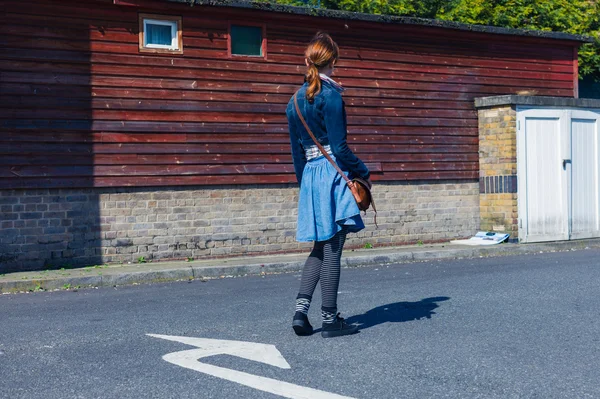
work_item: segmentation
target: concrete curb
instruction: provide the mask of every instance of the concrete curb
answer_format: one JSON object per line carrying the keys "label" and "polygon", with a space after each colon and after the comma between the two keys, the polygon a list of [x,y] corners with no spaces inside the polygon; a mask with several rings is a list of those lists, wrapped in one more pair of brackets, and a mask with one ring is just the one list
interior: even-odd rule
{"label": "concrete curb", "polygon": [[[192,262],[168,262],[122,267],[118,266],[103,268],[95,275],[84,275],[82,269],[75,269],[57,272],[59,275],[45,277],[39,275],[45,272],[35,272],[15,273],[0,279],[0,293],[9,293],[53,290],[154,283],[187,280],[201,280],[252,275],[263,275],[294,272],[301,271],[307,254],[277,255],[265,257],[256,257],[234,258]],[[342,260],[342,267],[358,267],[388,264],[485,257],[536,254],[534,253],[567,251],[589,249],[600,249],[600,239],[535,244],[504,244],[487,247],[470,247],[444,244],[419,247],[401,247],[353,251],[347,252]]]}

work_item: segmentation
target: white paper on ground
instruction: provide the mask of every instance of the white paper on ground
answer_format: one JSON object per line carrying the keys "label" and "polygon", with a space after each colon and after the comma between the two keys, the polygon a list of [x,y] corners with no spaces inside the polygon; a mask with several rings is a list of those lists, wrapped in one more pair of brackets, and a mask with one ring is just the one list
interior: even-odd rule
{"label": "white paper on ground", "polygon": [[469,245],[473,246],[486,245],[493,245],[501,243],[507,240],[510,235],[509,234],[488,232],[479,232],[474,236],[469,239],[461,240],[454,240],[449,243],[456,244]]}

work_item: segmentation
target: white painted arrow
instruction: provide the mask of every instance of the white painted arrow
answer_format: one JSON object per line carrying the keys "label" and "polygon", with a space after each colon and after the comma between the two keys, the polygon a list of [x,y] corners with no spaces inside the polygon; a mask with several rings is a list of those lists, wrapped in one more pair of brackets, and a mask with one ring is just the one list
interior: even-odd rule
{"label": "white painted arrow", "polygon": [[163,356],[164,360],[173,364],[260,390],[291,399],[352,399],[354,398],[339,395],[260,376],[199,362],[198,359],[216,355],[225,354],[263,363],[284,369],[290,369],[290,366],[274,345],[246,342],[175,336],[148,334],[148,336],[182,343],[200,348],[170,353]]}

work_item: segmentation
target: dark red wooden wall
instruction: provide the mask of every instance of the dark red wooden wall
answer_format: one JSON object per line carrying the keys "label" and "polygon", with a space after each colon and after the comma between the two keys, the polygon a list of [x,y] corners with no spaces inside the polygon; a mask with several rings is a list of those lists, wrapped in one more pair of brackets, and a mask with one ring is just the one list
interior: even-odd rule
{"label": "dark red wooden wall", "polygon": [[[348,89],[345,93],[349,123],[349,142],[356,153],[372,167],[374,180],[478,179],[478,124],[473,98],[526,91],[537,95],[574,96],[576,42],[471,32],[422,26],[336,20],[233,8],[192,7],[157,1],[143,7],[116,5],[110,0],[60,1],[33,0],[26,2],[7,0],[2,2],[6,16],[0,27],[0,189],[53,187],[162,186],[294,182],[285,114],[286,103],[303,80],[303,49],[316,30],[326,28],[339,43],[342,55],[335,77]],[[143,55],[138,52],[138,11],[183,16],[183,55]],[[229,22],[266,23],[268,59],[228,59],[227,38]]]}

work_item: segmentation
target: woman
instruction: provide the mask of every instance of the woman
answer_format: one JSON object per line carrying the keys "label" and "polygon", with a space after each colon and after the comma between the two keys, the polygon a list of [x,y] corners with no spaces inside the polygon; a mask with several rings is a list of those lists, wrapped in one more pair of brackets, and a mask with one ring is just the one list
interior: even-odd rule
{"label": "woman", "polygon": [[326,338],[356,333],[359,328],[344,322],[337,312],[337,296],[340,274],[340,260],[347,233],[360,231],[365,227],[360,216],[360,212],[352,194],[344,180],[317,147],[304,126],[297,111],[297,106],[312,133],[339,166],[350,178],[359,177],[370,183],[370,173],[364,163],[352,153],[346,142],[346,117],[342,96],[343,88],[331,78],[339,52],[338,46],[328,34],[318,33],[309,44],[305,53],[307,70],[305,83],[290,101],[286,111],[288,120],[292,153],[297,180],[300,184],[299,205],[296,241],[307,242],[314,241],[314,247],[305,264],[296,303],[296,312],[293,319],[293,328],[297,335],[310,335],[314,331],[306,316],[317,284],[321,280],[322,302],[321,312],[322,320],[322,336]]}

